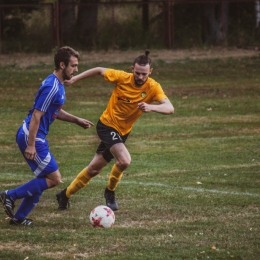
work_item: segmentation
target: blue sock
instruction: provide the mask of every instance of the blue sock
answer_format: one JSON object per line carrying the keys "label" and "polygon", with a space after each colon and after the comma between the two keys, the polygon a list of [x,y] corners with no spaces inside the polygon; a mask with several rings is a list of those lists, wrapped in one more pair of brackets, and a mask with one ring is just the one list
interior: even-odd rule
{"label": "blue sock", "polygon": [[12,198],[19,199],[24,198],[19,207],[14,217],[17,219],[23,219],[27,217],[27,216],[30,212],[36,205],[39,201],[40,197],[42,194],[44,190],[48,189],[47,183],[45,178],[36,178],[19,187],[14,189],[15,190],[8,191],[8,195]]}
{"label": "blue sock", "polygon": [[23,199],[19,207],[14,216],[15,219],[23,219],[27,217],[27,216],[31,211],[37,204],[39,201],[40,197],[42,193],[40,194],[36,194],[30,197],[27,197]]}
{"label": "blue sock", "polygon": [[33,196],[36,194],[42,194],[43,191],[47,189],[48,189],[47,183],[45,178],[36,178],[12,190],[8,190],[7,194],[15,201],[16,199],[20,199]]}

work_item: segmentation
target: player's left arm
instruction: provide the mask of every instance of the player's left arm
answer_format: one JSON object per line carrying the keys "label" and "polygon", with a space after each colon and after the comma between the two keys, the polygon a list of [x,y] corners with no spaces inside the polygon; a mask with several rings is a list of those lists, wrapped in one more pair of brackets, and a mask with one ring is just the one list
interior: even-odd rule
{"label": "player's left arm", "polygon": [[138,108],[142,110],[142,111],[147,113],[148,112],[154,112],[167,115],[174,113],[174,108],[172,104],[169,99],[163,99],[159,101],[159,104],[148,104],[144,102],[142,102],[138,103]]}
{"label": "player's left arm", "polygon": [[80,118],[69,113],[62,109],[61,109],[58,114],[57,119],[68,122],[75,123],[85,129],[89,128],[94,125],[93,123],[85,119],[81,118]]}

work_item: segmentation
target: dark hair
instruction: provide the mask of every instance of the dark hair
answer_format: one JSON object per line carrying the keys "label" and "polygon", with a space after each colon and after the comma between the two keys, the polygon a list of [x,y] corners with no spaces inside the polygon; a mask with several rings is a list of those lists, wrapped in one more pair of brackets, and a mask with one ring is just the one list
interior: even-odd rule
{"label": "dark hair", "polygon": [[134,61],[133,65],[137,64],[136,63],[141,66],[146,66],[147,64],[151,65],[151,60],[148,56],[150,52],[149,50],[145,50],[145,55],[141,55],[137,57]]}
{"label": "dark hair", "polygon": [[73,56],[79,59],[79,53],[72,48],[68,46],[63,46],[65,47],[61,47],[55,54],[54,59],[55,66],[55,70],[59,70],[60,68],[60,62],[64,62],[65,66],[68,66],[71,56]]}

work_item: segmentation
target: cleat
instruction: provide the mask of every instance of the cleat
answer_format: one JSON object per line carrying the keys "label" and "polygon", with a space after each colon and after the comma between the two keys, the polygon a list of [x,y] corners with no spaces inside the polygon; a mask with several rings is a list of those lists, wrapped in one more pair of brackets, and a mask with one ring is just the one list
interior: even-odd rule
{"label": "cleat", "polygon": [[18,225],[29,226],[33,226],[33,221],[34,220],[25,218],[23,219],[18,219],[12,218],[9,223],[11,225]]}
{"label": "cleat", "polygon": [[7,215],[11,218],[15,217],[14,216],[14,212],[13,212],[15,205],[14,207],[14,202],[12,198],[7,194],[7,191],[4,191],[0,193],[0,199],[3,205],[5,211]]}
{"label": "cleat", "polygon": [[113,191],[111,191],[106,188],[105,191],[104,196],[106,200],[106,205],[114,211],[118,210],[118,205],[115,198],[115,192]]}
{"label": "cleat", "polygon": [[70,206],[69,199],[66,195],[66,189],[65,189],[61,191],[56,194],[56,198],[58,202],[59,206],[58,205],[58,210],[67,210]]}

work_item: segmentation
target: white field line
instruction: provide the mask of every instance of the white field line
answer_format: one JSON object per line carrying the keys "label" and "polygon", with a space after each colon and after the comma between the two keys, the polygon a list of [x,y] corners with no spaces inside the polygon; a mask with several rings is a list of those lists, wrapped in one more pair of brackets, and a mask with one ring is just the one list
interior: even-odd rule
{"label": "white field line", "polygon": [[[120,185],[129,184],[134,185],[151,186],[168,188],[173,189],[180,189],[188,191],[211,193],[220,194],[225,194],[245,196],[258,197],[260,197],[260,194],[255,193],[243,192],[226,191],[214,189],[208,189],[192,187],[179,186],[169,185],[161,183],[147,182],[127,181],[122,181],[121,180]],[[103,180],[93,179],[92,182],[102,183],[105,181]],[[6,173],[10,176],[14,176],[18,174],[11,173]],[[24,176],[24,177],[29,175],[26,174],[22,175]],[[69,178],[63,178],[66,179],[71,179]],[[0,182],[0,186],[2,186],[1,184]],[[29,176],[32,177],[32,175]]]}
{"label": "white field line", "polygon": [[260,194],[245,192],[241,192],[225,191],[213,189],[207,189],[192,187],[187,187],[175,186],[159,183],[148,182],[144,183],[145,182],[126,181],[121,181],[120,184],[133,184],[147,186],[166,187],[164,188],[180,189],[189,191],[202,192],[206,192],[220,194],[225,194],[236,195],[247,196],[260,197]]}

